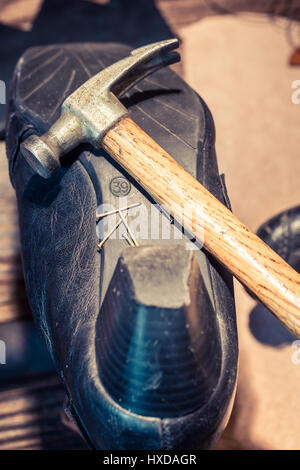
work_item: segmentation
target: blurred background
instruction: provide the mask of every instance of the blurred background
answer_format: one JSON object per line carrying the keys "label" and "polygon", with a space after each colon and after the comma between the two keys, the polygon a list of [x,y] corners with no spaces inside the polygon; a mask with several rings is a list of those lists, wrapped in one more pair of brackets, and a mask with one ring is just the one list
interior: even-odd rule
{"label": "blurred background", "polygon": [[[254,231],[266,220],[281,211],[299,204],[300,142],[299,124],[300,106],[292,102],[292,83],[300,78],[300,0],[104,0],[84,1],[0,0],[0,77],[7,85],[16,62],[24,50],[33,45],[87,41],[120,42],[135,46],[175,36],[182,40],[181,48],[182,62],[173,67],[205,100],[212,112],[216,128],[216,147],[220,172],[225,173],[228,191],[234,213]],[[26,298],[20,261],[15,197],[8,178],[4,142],[0,142],[0,338],[7,343],[7,365],[0,365],[0,449],[41,448],[84,448],[81,439],[61,422],[63,392],[44,347],[35,332]],[[217,447],[224,449],[300,449],[300,366],[292,361],[294,339],[269,312],[255,302],[239,284],[235,283],[240,349],[240,359],[237,395],[231,419]],[[0,135],[4,128],[5,106],[0,104]]]}

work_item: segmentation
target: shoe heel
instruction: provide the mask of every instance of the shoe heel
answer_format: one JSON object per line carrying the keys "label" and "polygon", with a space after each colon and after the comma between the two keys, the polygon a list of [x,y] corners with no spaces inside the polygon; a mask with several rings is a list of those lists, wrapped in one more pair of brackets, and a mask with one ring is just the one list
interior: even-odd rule
{"label": "shoe heel", "polygon": [[182,416],[192,412],[206,403],[216,386],[220,374],[221,360],[221,349],[218,329],[213,309],[194,254],[179,245],[162,246],[145,246],[126,249],[120,257],[109,287],[99,316],[96,345],[98,365],[100,378],[106,390],[117,403],[127,410],[140,415],[165,418]]}

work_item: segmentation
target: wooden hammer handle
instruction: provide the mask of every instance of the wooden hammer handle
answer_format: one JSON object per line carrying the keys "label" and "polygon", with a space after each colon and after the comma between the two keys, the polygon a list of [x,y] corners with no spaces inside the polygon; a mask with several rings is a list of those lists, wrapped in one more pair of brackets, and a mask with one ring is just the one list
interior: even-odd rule
{"label": "wooden hammer handle", "polygon": [[262,303],[278,317],[296,336],[300,337],[300,275],[243,224],[189,173],[185,170],[149,136],[128,117],[119,122],[107,133],[102,142],[103,146],[124,169],[137,180],[140,184],[157,202],[166,206],[175,219],[184,220],[183,225],[202,242],[207,250],[211,253],[260,299]]}

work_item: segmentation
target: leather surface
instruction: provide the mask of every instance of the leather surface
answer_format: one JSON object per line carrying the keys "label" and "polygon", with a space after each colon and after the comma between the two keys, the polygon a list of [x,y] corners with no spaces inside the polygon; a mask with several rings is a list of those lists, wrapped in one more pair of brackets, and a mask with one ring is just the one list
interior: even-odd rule
{"label": "leather surface", "polygon": [[[42,134],[59,115],[59,108],[64,98],[91,75],[129,53],[127,47],[113,44],[71,45],[29,49],[17,65],[12,83],[7,132],[7,152],[10,163],[10,174],[17,193],[24,273],[31,308],[64,384],[79,422],[95,447],[110,449],[193,449],[209,447],[216,438],[228,411],[235,387],[238,354],[232,278],[213,258],[200,249],[196,255],[214,306],[222,347],[222,365],[216,389],[204,406],[194,412],[180,417],[164,419],[137,415],[121,407],[106,393],[98,373],[95,345],[96,323],[103,300],[123,245],[117,241],[108,243],[102,256],[97,251],[97,236],[95,226],[96,209],[100,203],[114,201],[108,183],[114,174],[129,178],[103,151],[94,151],[89,147],[83,146],[65,159],[65,165],[47,182],[33,173],[19,152],[19,142],[31,133]],[[227,199],[223,181],[219,177],[214,147],[214,128],[210,113],[203,101],[171,70],[162,70],[133,88],[123,100],[134,120],[174,157],[181,165],[193,174],[217,197],[225,203]],[[131,179],[132,196],[143,198],[148,205],[152,202]]]}

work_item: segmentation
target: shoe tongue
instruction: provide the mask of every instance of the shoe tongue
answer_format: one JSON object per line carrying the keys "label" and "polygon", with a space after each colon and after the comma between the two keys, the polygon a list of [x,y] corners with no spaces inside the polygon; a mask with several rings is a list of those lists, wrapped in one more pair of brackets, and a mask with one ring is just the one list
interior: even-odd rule
{"label": "shoe tongue", "polygon": [[194,255],[179,245],[157,245],[126,249],[119,260],[102,306],[97,326],[97,358],[100,378],[106,390],[120,406],[137,414],[156,417],[175,417],[190,413],[206,403],[217,384],[220,372],[221,352],[219,333],[214,312],[205,287]]}

